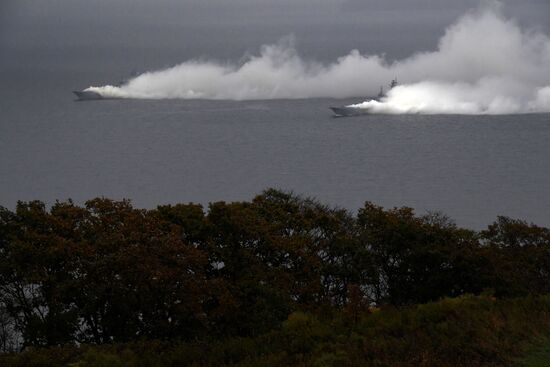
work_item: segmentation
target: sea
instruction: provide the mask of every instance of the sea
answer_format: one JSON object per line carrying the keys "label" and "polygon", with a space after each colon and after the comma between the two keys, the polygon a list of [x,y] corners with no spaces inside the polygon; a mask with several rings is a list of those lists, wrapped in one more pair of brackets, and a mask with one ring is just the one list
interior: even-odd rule
{"label": "sea", "polygon": [[[483,229],[501,215],[525,220],[543,226],[550,226],[550,114],[483,116],[446,115],[369,115],[336,119],[328,107],[362,102],[362,98],[235,101],[190,100],[129,100],[75,101],[72,90],[114,82],[130,73],[135,65],[146,68],[161,68],[203,54],[216,54],[221,59],[242,55],[249,38],[236,37],[233,44],[202,42],[200,38],[193,41],[196,47],[211,46],[195,51],[182,48],[177,51],[160,43],[154,51],[137,45],[121,49],[119,44],[63,42],[42,43],[37,30],[22,41],[4,42],[0,67],[0,205],[13,210],[18,201],[40,200],[50,205],[70,198],[79,204],[96,197],[131,200],[136,207],[153,208],[159,204],[195,202],[207,206],[209,202],[249,200],[267,188],[279,188],[355,212],[368,201],[388,208],[406,206],[414,208],[419,215],[438,211],[450,216],[458,225],[473,229]],[[326,59],[345,54],[349,42],[337,50],[327,47]],[[323,48],[313,47],[312,58],[324,54]],[[273,39],[279,30],[263,37]],[[342,45],[338,38],[331,45]],[[253,39],[258,45],[264,40]]]}

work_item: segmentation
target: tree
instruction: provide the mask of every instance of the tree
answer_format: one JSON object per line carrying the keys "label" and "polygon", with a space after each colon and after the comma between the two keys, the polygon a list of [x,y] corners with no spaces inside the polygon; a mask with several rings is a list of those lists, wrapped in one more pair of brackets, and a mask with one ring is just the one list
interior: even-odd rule
{"label": "tree", "polygon": [[493,274],[493,283],[497,296],[519,296],[527,294],[545,294],[550,292],[550,229],[541,227],[519,220],[512,219],[507,217],[499,216],[496,222],[488,226],[487,230],[482,231],[481,235],[490,257]]}
{"label": "tree", "polygon": [[432,216],[417,217],[411,208],[396,208],[387,210],[368,202],[359,211],[357,220],[361,230],[361,246],[369,250],[374,258],[378,278],[372,285],[375,296],[379,303],[388,303],[399,305],[425,302],[447,296],[455,296],[465,293],[478,293],[483,290],[486,278],[482,276],[483,262],[477,258],[480,253],[479,244],[474,232],[456,228],[453,223]]}
{"label": "tree", "polygon": [[0,266],[0,278],[1,302],[14,321],[16,330],[22,334],[26,345],[59,345],[73,341],[73,334],[77,326],[77,315],[74,305],[64,302],[65,293],[63,288],[70,276],[69,263],[65,255],[66,242],[59,234],[58,223],[46,212],[44,203],[37,201],[27,203],[19,202],[14,215],[4,215],[2,250],[3,257]]}

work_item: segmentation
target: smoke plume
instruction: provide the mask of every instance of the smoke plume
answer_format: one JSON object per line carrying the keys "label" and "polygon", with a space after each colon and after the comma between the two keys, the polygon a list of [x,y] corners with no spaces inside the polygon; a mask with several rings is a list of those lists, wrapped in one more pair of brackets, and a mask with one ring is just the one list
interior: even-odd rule
{"label": "smoke plume", "polygon": [[396,76],[401,84],[388,92],[387,96],[379,100],[368,100],[353,107],[367,108],[377,113],[428,113],[495,114],[550,112],[550,38],[543,33],[523,29],[513,20],[503,16],[498,2],[492,2],[466,14],[446,29],[435,51],[418,53],[407,58],[390,63],[378,55],[362,55],[356,49],[328,65],[302,59],[295,50],[292,38],[288,37],[276,44],[263,46],[259,55],[248,57],[239,65],[200,61],[187,61],[168,69],[144,73],[119,86],[88,87],[106,97],[159,99],[164,98],[193,98],[243,100],[262,99],[328,97],[339,98],[377,94],[380,85],[385,85]]}

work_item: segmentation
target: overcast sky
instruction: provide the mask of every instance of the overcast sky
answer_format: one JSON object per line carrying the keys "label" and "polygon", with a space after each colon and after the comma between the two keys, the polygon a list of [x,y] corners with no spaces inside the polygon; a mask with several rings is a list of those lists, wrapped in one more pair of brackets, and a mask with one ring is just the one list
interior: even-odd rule
{"label": "overcast sky", "polygon": [[[204,0],[88,0],[84,1],[64,0],[0,0],[0,53],[3,65],[20,66],[37,62],[57,64],[61,55],[73,64],[84,59],[102,66],[110,60],[125,67],[150,68],[163,67],[191,58],[237,59],[247,52],[255,53],[260,45],[274,42],[288,34],[296,35],[299,52],[305,56],[329,62],[355,48],[364,53],[385,53],[389,59],[403,58],[417,51],[432,50],[448,25],[467,10],[478,5],[479,0]],[[517,19],[525,27],[542,29],[550,34],[550,0],[503,0],[504,13]]]}

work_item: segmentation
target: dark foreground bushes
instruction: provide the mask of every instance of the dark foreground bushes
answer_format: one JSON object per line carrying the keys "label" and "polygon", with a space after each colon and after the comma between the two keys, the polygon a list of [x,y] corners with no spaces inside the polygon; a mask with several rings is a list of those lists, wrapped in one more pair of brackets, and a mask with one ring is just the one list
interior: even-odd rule
{"label": "dark foreground bushes", "polygon": [[[70,201],[57,203],[48,210],[42,202],[20,202],[14,212],[0,207],[0,352],[14,352],[43,347],[63,347],[53,349],[61,362],[65,352],[83,354],[72,345],[131,345],[136,342],[160,341],[159,348],[165,348],[167,341],[191,349],[182,354],[191,356],[205,352],[201,343],[222,348],[234,341],[230,352],[241,358],[240,347],[261,350],[258,341],[303,317],[316,319],[322,324],[332,346],[332,335],[352,336],[332,332],[334,325],[321,320],[340,320],[344,313],[358,328],[369,307],[403,308],[466,294],[492,294],[497,300],[550,294],[550,230],[517,220],[501,217],[484,231],[476,232],[458,227],[442,215],[417,216],[410,208],[385,209],[367,202],[356,215],[281,191],[267,190],[249,202],[211,203],[207,209],[195,204],[165,205],[152,210],[135,209],[129,202],[97,198],[79,206]],[[309,355],[311,346],[318,346],[317,340],[288,336],[279,354],[268,352],[269,358],[289,358],[288,353]],[[322,357],[328,360],[343,358],[344,349],[340,348]],[[355,342],[366,345],[359,332]],[[277,346],[276,337],[265,344]],[[89,350],[103,354],[103,347]],[[108,358],[120,358],[119,352]]]}
{"label": "dark foreground bushes", "polygon": [[152,341],[98,346],[85,345],[80,347],[54,347],[46,349],[32,349],[19,354],[0,357],[0,364],[7,367],[61,366],[74,367],[151,367],[210,366],[399,366],[405,367],[428,366],[506,366],[513,361],[514,357],[536,339],[550,336],[550,297],[529,297],[521,299],[498,300],[491,296],[465,296],[401,309],[392,308],[364,310],[357,318],[347,312],[339,312],[329,316],[300,312],[293,313],[277,328],[260,336],[197,341],[184,343]]}

